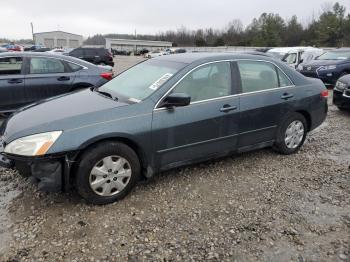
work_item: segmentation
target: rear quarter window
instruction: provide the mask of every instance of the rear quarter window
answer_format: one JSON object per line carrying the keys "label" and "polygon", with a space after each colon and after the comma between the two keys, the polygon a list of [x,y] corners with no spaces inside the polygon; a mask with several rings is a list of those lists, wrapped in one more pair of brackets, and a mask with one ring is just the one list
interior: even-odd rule
{"label": "rear quarter window", "polygon": [[67,63],[69,67],[72,72],[76,72],[82,69],[83,69],[83,67],[79,65],[69,62],[67,62]]}

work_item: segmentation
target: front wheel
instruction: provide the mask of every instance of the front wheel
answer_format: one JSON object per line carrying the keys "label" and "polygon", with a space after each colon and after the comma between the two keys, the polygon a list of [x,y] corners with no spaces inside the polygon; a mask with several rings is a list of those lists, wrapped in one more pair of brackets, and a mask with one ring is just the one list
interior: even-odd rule
{"label": "front wheel", "polygon": [[287,154],[285,155],[296,153],[300,148],[303,144],[306,138],[307,132],[307,124],[306,120],[304,116],[298,113],[293,113],[286,118],[281,124],[277,132],[277,138],[274,146],[275,150],[282,154]]}
{"label": "front wheel", "polygon": [[137,154],[128,146],[122,143],[114,142],[105,142],[91,148],[81,157],[76,174],[75,185],[78,191],[78,193],[90,203],[97,204],[106,204],[114,202],[121,199],[127,195],[139,179],[141,170],[140,167],[140,163]]}

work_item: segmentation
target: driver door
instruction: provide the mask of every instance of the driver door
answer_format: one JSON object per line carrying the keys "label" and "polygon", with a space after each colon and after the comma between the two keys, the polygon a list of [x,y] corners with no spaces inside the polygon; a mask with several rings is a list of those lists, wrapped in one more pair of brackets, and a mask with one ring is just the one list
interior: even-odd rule
{"label": "driver door", "polygon": [[190,73],[173,89],[171,93],[185,93],[191,96],[191,102],[188,106],[172,108],[156,108],[153,113],[152,134],[153,149],[156,153],[156,157],[155,162],[160,165],[159,169],[166,169],[187,163],[220,155],[236,149],[237,143],[239,112],[239,98],[231,95],[235,92],[232,83],[232,77],[231,64],[228,62],[216,62],[199,67]]}

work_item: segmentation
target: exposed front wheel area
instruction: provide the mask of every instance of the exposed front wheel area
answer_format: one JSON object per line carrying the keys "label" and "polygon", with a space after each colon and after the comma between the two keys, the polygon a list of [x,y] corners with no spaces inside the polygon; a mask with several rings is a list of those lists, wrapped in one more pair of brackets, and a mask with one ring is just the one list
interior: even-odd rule
{"label": "exposed front wheel area", "polygon": [[88,202],[96,204],[105,204],[114,202],[121,199],[127,195],[139,179],[140,175],[140,162],[137,155],[134,150],[125,144],[117,142],[104,142],[88,148],[80,158],[75,179],[75,186],[80,195],[85,198]]}

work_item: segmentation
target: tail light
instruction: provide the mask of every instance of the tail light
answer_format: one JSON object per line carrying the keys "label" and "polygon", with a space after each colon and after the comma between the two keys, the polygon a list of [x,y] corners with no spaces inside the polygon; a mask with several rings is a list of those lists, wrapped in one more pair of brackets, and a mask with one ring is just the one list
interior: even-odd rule
{"label": "tail light", "polygon": [[100,74],[101,77],[109,81],[110,80],[113,78],[113,72],[104,72]]}
{"label": "tail light", "polygon": [[113,54],[110,52],[108,52],[108,56],[111,58],[113,58]]}
{"label": "tail light", "polygon": [[328,91],[327,89],[323,91],[322,91],[320,95],[322,96],[320,97],[327,98],[328,98],[328,94],[329,96]]}

